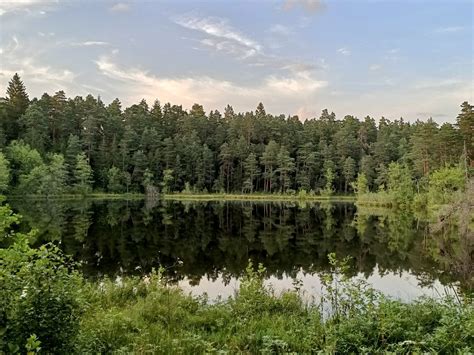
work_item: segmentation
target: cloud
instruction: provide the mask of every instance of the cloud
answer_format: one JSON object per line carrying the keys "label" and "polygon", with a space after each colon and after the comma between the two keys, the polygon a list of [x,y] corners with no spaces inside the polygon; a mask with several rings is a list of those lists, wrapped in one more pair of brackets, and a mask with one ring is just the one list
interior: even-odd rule
{"label": "cloud", "polygon": [[44,64],[38,59],[37,55],[33,55],[30,53],[39,53],[33,47],[26,45],[22,45],[16,36],[13,36],[6,47],[2,49],[2,64],[0,67],[0,85],[6,85],[13,75],[17,73],[34,89],[39,88],[43,93],[47,87],[55,90],[64,89],[64,87],[71,87],[74,83],[77,76],[70,69],[56,68]]}
{"label": "cloud", "polygon": [[109,8],[110,11],[115,12],[126,12],[130,10],[130,5],[127,3],[117,3],[115,4]]}
{"label": "cloud", "polygon": [[413,86],[414,89],[419,90],[444,90],[448,89],[457,88],[464,85],[465,81],[459,79],[453,78],[447,78],[449,79],[435,80],[431,79],[417,82]]}
{"label": "cloud", "polygon": [[185,28],[201,32],[211,37],[207,39],[206,45],[211,45],[217,49],[221,48],[225,50],[229,48],[236,50],[238,47],[245,57],[251,56],[261,52],[262,46],[256,41],[244,35],[229,25],[227,20],[219,18],[213,17],[199,18],[192,15],[188,15],[175,18],[173,22]]}
{"label": "cloud", "polygon": [[270,76],[266,81],[266,86],[270,89],[277,91],[284,95],[306,95],[311,94],[317,90],[325,87],[329,84],[325,81],[320,80],[316,80],[308,73],[301,73],[291,77],[282,77]]}
{"label": "cloud", "polygon": [[254,48],[250,48],[246,46],[242,46],[237,42],[233,41],[223,40],[212,38],[205,38],[199,42],[206,47],[211,48],[216,51],[223,52],[226,54],[236,56],[241,59],[245,59],[253,56],[257,54],[257,52]]}
{"label": "cloud", "polygon": [[[4,15],[7,13],[14,13],[20,11],[31,11],[31,9],[40,5],[49,5],[57,3],[59,1],[49,0],[0,0],[0,16]],[[44,13],[44,11],[40,11],[40,13]]]}
{"label": "cloud", "polygon": [[381,65],[377,64],[373,64],[369,66],[369,70],[372,71],[376,71],[380,69],[381,67]]}
{"label": "cloud", "polygon": [[439,34],[447,34],[459,32],[465,29],[464,28],[463,26],[449,26],[447,27],[443,27],[435,29],[433,32]]}
{"label": "cloud", "polygon": [[269,33],[281,36],[289,36],[293,34],[294,32],[292,29],[286,26],[279,24],[274,24],[276,25],[272,25],[268,31]]}
{"label": "cloud", "polygon": [[102,41],[86,41],[82,42],[75,42],[71,43],[71,46],[85,47],[94,46],[109,46],[110,44],[110,43]]}
{"label": "cloud", "polygon": [[[317,62],[305,62],[266,53],[264,46],[257,41],[243,34],[238,30],[232,27],[226,19],[211,17],[199,18],[195,16],[174,17],[173,21],[183,27],[203,33],[209,36],[197,41],[203,46],[214,51],[224,53],[236,59],[243,60],[249,65],[255,67],[265,67],[268,69],[288,71],[292,74],[327,69],[327,65],[322,58]],[[282,25],[274,25],[269,31],[285,34],[291,33],[291,29]],[[200,50],[196,46],[192,49]]]}
{"label": "cloud", "polygon": [[303,8],[306,12],[314,13],[323,9],[324,8],[324,4],[322,0],[285,0],[282,5],[282,9],[287,10],[291,10],[299,7]]}
{"label": "cloud", "polygon": [[344,47],[342,48],[340,48],[336,51],[339,53],[345,56],[349,56],[351,55],[351,51],[348,49]]}
{"label": "cloud", "polygon": [[310,72],[283,76],[272,75],[263,78],[253,85],[244,85],[229,81],[214,78],[207,76],[177,77],[179,78],[159,77],[139,68],[125,68],[120,66],[108,57],[100,57],[96,62],[99,72],[106,77],[115,81],[114,87],[122,92],[117,92],[121,97],[125,97],[128,103],[138,102],[142,98],[152,101],[157,98],[164,102],[180,103],[189,108],[197,101],[211,109],[222,108],[227,104],[231,104],[239,110],[252,110],[260,100],[272,107],[277,107],[278,112],[288,111],[289,107],[293,114],[304,104],[312,98],[318,90],[327,86],[327,82],[314,78]]}

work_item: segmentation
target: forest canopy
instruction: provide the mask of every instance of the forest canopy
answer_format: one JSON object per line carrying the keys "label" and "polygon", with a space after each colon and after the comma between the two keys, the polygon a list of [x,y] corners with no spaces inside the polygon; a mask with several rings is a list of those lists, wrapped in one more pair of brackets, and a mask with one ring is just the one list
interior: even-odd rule
{"label": "forest canopy", "polygon": [[378,120],[367,116],[361,120],[351,115],[338,119],[334,113],[323,110],[320,117],[301,121],[297,116],[273,115],[266,112],[263,104],[259,103],[255,111],[238,113],[229,105],[221,112],[213,110],[206,114],[202,105],[195,103],[188,112],[181,106],[168,103],[163,105],[157,100],[150,106],[145,100],[124,109],[117,98],[107,105],[101,99],[92,96],[68,98],[63,90],[30,100],[26,88],[19,75],[15,74],[8,85],[5,98],[0,98],[0,192],[23,194],[50,194],[75,193],[86,194],[94,190],[114,193],[143,192],[151,185],[164,192],[187,191],[191,192],[286,193],[301,191],[320,193],[351,193],[358,175],[363,174],[367,191],[384,190],[389,178],[389,163],[397,162],[407,169],[412,179],[421,180],[435,170],[443,167],[464,164],[466,170],[474,165],[474,107],[467,102],[463,102],[455,124],[448,123],[438,124],[430,118],[412,123],[400,119],[391,121],[383,117]]}

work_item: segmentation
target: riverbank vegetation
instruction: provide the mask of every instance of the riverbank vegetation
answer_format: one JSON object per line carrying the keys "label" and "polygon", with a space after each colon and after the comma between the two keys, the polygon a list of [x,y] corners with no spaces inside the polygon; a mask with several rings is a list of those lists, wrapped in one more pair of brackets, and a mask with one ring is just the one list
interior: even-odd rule
{"label": "riverbank vegetation", "polygon": [[[427,176],[438,168],[451,167],[462,162],[467,170],[471,169],[474,159],[472,123],[474,118],[472,105],[464,101],[455,124],[445,123],[440,126],[431,119],[410,123],[401,119],[392,121],[382,118],[378,121],[368,116],[362,120],[349,115],[337,120],[334,113],[324,110],[320,117],[301,122],[297,116],[270,115],[260,103],[254,112],[237,113],[228,105],[222,114],[216,110],[206,113],[201,105],[196,104],[188,111],[177,105],[141,102],[123,110],[118,99],[107,105],[94,96],[67,98],[63,91],[29,100],[25,86],[16,73],[8,85],[6,98],[0,100],[0,191],[12,195],[34,195],[55,196],[65,194],[89,195],[94,191],[98,193],[145,193],[151,195],[162,193],[204,194],[210,193],[243,194],[261,193],[306,196],[351,194],[358,174],[366,177],[365,188],[370,192],[394,191],[390,179],[410,177],[416,189],[424,184]],[[381,194],[366,196],[371,199],[380,198]],[[412,192],[398,190],[397,194],[403,194]]]}
{"label": "riverbank vegetation", "polygon": [[95,353],[132,352],[171,353],[210,353],[219,352],[270,353],[293,352],[306,353],[319,351],[344,353],[366,351],[469,353],[474,341],[474,308],[469,297],[437,299],[420,299],[409,304],[387,298],[370,287],[361,279],[347,277],[347,260],[338,260],[330,253],[331,270],[320,274],[323,286],[318,299],[309,300],[302,295],[297,280],[292,290],[278,294],[263,285],[265,268],[249,264],[237,293],[233,297],[212,302],[205,297],[192,297],[170,283],[161,269],[141,275],[99,280],[95,282],[85,280],[78,270],[79,266],[51,244],[32,249],[28,242],[35,232],[28,235],[17,233],[14,227],[21,219],[6,205],[0,207],[1,221],[0,296],[2,333],[0,344],[1,350],[8,353],[41,352]]}

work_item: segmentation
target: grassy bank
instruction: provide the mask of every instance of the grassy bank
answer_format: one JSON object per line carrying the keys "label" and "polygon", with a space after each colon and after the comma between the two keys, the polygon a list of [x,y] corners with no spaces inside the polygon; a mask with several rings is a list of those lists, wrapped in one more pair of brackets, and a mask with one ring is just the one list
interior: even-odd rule
{"label": "grassy bank", "polygon": [[351,202],[355,201],[355,197],[346,195],[323,196],[319,195],[306,195],[302,196],[298,195],[274,194],[205,194],[191,193],[193,194],[185,193],[176,193],[172,194],[167,194],[163,195],[163,198],[169,200],[190,200],[213,201],[285,201],[289,202],[296,201],[336,201],[346,201]]}
{"label": "grassy bank", "polygon": [[249,269],[236,296],[217,303],[210,303],[204,298],[195,298],[185,294],[179,288],[167,285],[159,273],[141,278],[111,281],[90,285],[85,292],[89,303],[80,323],[76,347],[80,353],[142,353],[146,352],[162,354],[181,353],[187,354],[230,353],[274,354],[283,353],[316,353],[390,352],[399,353],[433,352],[468,354],[474,344],[474,311],[472,304],[422,299],[409,304],[387,299],[368,287],[362,282],[350,281],[336,274],[329,276],[324,293],[325,305],[305,303],[296,289],[277,295],[263,286],[261,273]]}
{"label": "grassy bank", "polygon": [[[355,202],[355,196],[349,195],[335,195],[331,196],[311,195],[267,194],[236,194],[214,193],[171,193],[169,194],[161,194],[156,196],[157,199],[171,200],[202,201],[261,201],[265,202],[278,201],[286,202],[307,201],[312,201]],[[73,194],[51,195],[47,196],[43,195],[9,195],[7,199],[14,199],[69,200],[91,199],[102,200],[137,200],[146,198],[145,194],[131,193],[127,194],[97,193],[92,193],[85,195]]]}

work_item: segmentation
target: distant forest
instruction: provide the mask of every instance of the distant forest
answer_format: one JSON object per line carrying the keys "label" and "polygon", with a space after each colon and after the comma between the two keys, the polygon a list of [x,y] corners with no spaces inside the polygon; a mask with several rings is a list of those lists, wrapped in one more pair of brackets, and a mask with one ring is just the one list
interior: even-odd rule
{"label": "distant forest", "polygon": [[402,119],[391,121],[382,117],[377,122],[372,116],[361,119],[348,115],[340,119],[327,110],[323,110],[320,117],[302,121],[296,116],[274,115],[267,113],[261,102],[253,112],[236,113],[231,106],[227,106],[222,113],[216,110],[206,113],[201,105],[195,103],[189,111],[177,105],[156,101],[150,106],[145,100],[124,109],[117,98],[107,105],[94,96],[67,98],[63,91],[30,100],[25,86],[16,73],[8,84],[5,98],[0,99],[0,192],[27,194],[87,193],[93,190],[118,193],[129,192],[142,192],[151,186],[157,191],[172,192],[185,191],[189,192],[288,193],[299,191],[313,192],[350,193],[358,174],[364,173],[371,191],[382,190],[386,184],[388,166],[392,161],[408,166],[413,179],[420,180],[435,169],[463,161],[472,166],[474,162],[474,108],[467,102],[463,102],[455,124],[445,123],[440,126],[429,117],[426,121],[406,122]]}

